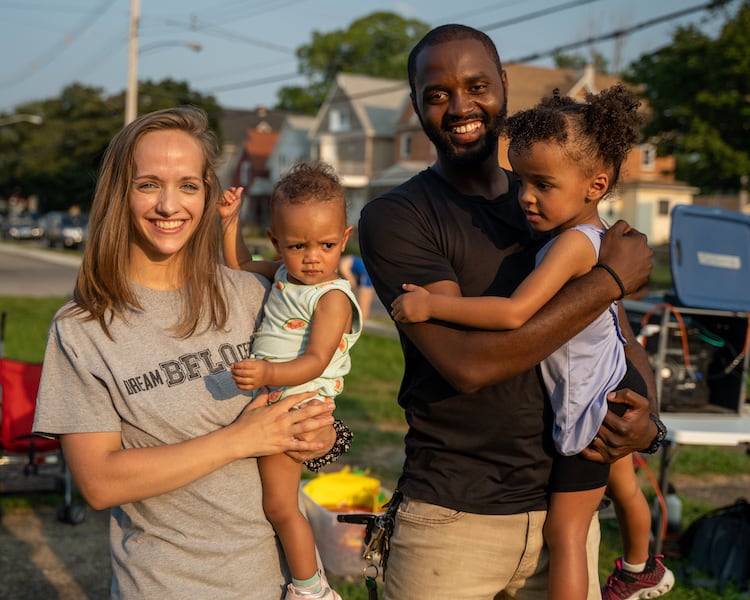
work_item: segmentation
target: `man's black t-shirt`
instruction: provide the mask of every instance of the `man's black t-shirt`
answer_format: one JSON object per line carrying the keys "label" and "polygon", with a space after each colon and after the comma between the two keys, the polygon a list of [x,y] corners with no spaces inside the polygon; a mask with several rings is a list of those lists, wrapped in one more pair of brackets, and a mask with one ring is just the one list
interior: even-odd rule
{"label": "man's black t-shirt", "polygon": [[[406,460],[399,486],[407,496],[458,510],[483,514],[510,514],[546,508],[546,489],[551,467],[550,409],[535,369],[471,394],[459,394],[438,373],[403,333],[401,339],[405,360],[405,372],[399,396],[409,427],[406,437]],[[387,307],[400,293],[403,282],[421,285],[447,280],[457,282],[465,296],[508,296],[533,268],[535,254],[541,244],[532,242],[531,234],[517,200],[519,181],[509,172],[509,192],[493,200],[460,194],[429,168],[397,188],[366,204],[359,223],[360,244],[365,263],[381,302]]]}

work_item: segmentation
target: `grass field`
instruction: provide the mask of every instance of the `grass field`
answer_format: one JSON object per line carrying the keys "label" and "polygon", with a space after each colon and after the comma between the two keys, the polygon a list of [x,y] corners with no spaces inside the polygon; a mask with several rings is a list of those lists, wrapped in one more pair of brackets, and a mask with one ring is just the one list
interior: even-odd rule
{"label": "grass field", "polygon": [[[337,414],[355,433],[355,444],[343,462],[367,470],[392,489],[400,472],[405,425],[402,412],[395,401],[403,365],[399,344],[395,339],[365,334],[352,351],[353,368],[347,379],[344,395],[338,402]],[[64,302],[63,298],[37,299],[0,297],[0,312],[7,312],[5,355],[11,358],[33,362],[42,360],[47,330],[53,314]],[[686,447],[678,454],[674,469],[682,473],[703,476],[719,473],[729,475],[750,474],[750,459],[744,454],[718,448]],[[600,555],[600,568],[603,580],[621,549],[615,520],[605,520],[602,524],[603,536]],[[729,591],[720,594],[709,589],[691,588],[680,583],[678,578],[678,583],[668,597],[674,600],[707,600],[748,597]],[[347,600],[365,600],[368,594],[363,582],[334,581],[337,591]],[[683,497],[683,524],[687,524],[711,507]],[[8,507],[19,502],[4,497],[1,501]],[[672,569],[679,569],[680,562],[670,561]],[[650,466],[656,469],[658,461],[652,460]],[[651,490],[645,486],[646,495],[651,495]]]}

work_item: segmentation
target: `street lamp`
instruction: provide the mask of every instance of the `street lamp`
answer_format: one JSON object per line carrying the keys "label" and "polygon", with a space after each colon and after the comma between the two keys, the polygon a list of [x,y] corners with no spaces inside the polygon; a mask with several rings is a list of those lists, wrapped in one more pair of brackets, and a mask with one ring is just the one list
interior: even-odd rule
{"label": "street lamp", "polygon": [[183,46],[196,52],[200,52],[203,46],[199,43],[193,42],[187,42],[176,40],[169,40],[167,41],[159,41],[144,45],[139,50],[139,56],[158,48],[170,46]]}
{"label": "street lamp", "polygon": [[43,121],[43,117],[39,115],[33,114],[16,114],[0,119],[0,128],[9,125],[21,122],[27,122],[36,125],[40,125]]}

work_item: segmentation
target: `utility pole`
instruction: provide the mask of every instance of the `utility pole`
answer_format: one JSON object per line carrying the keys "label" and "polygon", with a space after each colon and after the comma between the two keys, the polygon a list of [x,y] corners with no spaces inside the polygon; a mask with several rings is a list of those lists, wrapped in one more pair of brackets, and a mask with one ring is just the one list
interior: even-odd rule
{"label": "utility pole", "polygon": [[125,103],[125,107],[124,124],[127,125],[136,118],[138,110],[138,34],[140,14],[140,0],[131,0],[131,8],[129,32],[128,73]]}

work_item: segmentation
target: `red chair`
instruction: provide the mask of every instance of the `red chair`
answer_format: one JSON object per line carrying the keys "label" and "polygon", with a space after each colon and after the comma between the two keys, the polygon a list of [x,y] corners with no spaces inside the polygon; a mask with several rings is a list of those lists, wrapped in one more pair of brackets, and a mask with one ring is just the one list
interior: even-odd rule
{"label": "red chair", "polygon": [[[58,520],[78,525],[85,517],[85,505],[72,498],[72,481],[58,440],[46,438],[32,434],[32,430],[36,401],[42,369],[42,364],[21,362],[0,356],[0,492],[20,494],[34,492],[62,493],[64,498],[58,510]],[[4,339],[5,312],[0,317],[0,352]]]}

